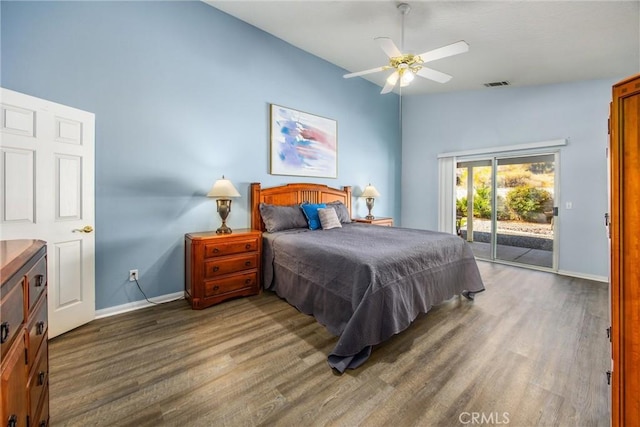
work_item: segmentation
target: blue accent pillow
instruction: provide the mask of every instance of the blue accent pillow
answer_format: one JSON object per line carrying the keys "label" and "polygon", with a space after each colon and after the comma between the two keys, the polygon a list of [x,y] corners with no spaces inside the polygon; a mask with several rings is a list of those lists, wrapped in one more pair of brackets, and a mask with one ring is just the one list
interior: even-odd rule
{"label": "blue accent pillow", "polygon": [[316,230],[321,228],[321,223],[319,218],[318,209],[321,208],[326,208],[326,204],[322,203],[320,204],[302,204],[301,207],[309,225],[309,229]]}

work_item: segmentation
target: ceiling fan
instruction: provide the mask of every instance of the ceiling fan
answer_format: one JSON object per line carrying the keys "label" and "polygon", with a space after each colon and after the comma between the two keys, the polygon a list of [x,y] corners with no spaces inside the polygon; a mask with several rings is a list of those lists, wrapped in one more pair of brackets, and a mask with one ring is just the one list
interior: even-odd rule
{"label": "ceiling fan", "polygon": [[[386,78],[386,83],[380,93],[384,94],[392,91],[400,80],[400,87],[404,87],[409,85],[416,75],[428,79],[441,83],[445,83],[450,80],[452,76],[442,72],[425,67],[422,64],[469,51],[469,46],[465,41],[461,41],[448,45],[417,55],[409,53],[402,53],[391,39],[386,37],[379,37],[374,39],[389,58],[389,64],[379,67],[362,71],[346,74],[342,77],[350,78],[392,69],[395,70]],[[410,10],[410,6],[406,3],[401,3],[397,6],[402,15],[402,24],[401,45],[404,49],[404,19],[406,15]]]}

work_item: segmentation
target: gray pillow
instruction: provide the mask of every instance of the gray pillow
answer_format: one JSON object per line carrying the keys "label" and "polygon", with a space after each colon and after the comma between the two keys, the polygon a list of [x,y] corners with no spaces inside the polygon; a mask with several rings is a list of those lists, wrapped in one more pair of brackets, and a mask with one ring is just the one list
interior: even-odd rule
{"label": "gray pillow", "polygon": [[325,208],[319,208],[318,213],[322,228],[324,230],[335,228],[341,228],[342,226],[339,220],[337,215],[336,210],[330,207]]}
{"label": "gray pillow", "polygon": [[341,223],[351,223],[350,215],[346,206],[340,201],[333,201],[333,202],[326,203],[327,207],[331,207],[336,211],[338,218]]}
{"label": "gray pillow", "polygon": [[287,206],[282,206],[260,203],[259,208],[261,215],[263,221],[267,232],[273,232],[296,228],[307,228],[308,226],[306,219],[299,205]]}

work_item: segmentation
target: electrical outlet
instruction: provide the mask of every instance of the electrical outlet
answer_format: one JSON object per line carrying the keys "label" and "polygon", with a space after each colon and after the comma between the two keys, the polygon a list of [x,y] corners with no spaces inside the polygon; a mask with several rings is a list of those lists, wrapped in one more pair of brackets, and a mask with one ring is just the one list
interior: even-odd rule
{"label": "electrical outlet", "polygon": [[129,281],[132,282],[139,278],[138,274],[138,270],[137,269],[133,269],[129,271]]}

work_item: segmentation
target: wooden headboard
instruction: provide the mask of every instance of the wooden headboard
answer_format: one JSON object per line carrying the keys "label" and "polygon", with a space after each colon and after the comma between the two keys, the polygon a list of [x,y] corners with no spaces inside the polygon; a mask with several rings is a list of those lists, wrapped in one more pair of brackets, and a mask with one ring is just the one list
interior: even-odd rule
{"label": "wooden headboard", "polygon": [[319,184],[301,183],[288,184],[281,186],[261,189],[261,183],[251,183],[251,228],[257,230],[265,231],[264,224],[261,218],[259,208],[259,203],[264,203],[276,205],[285,205],[300,204],[304,202],[315,203],[326,203],[334,201],[340,201],[345,204],[351,217],[351,186],[346,186],[341,190]]}

